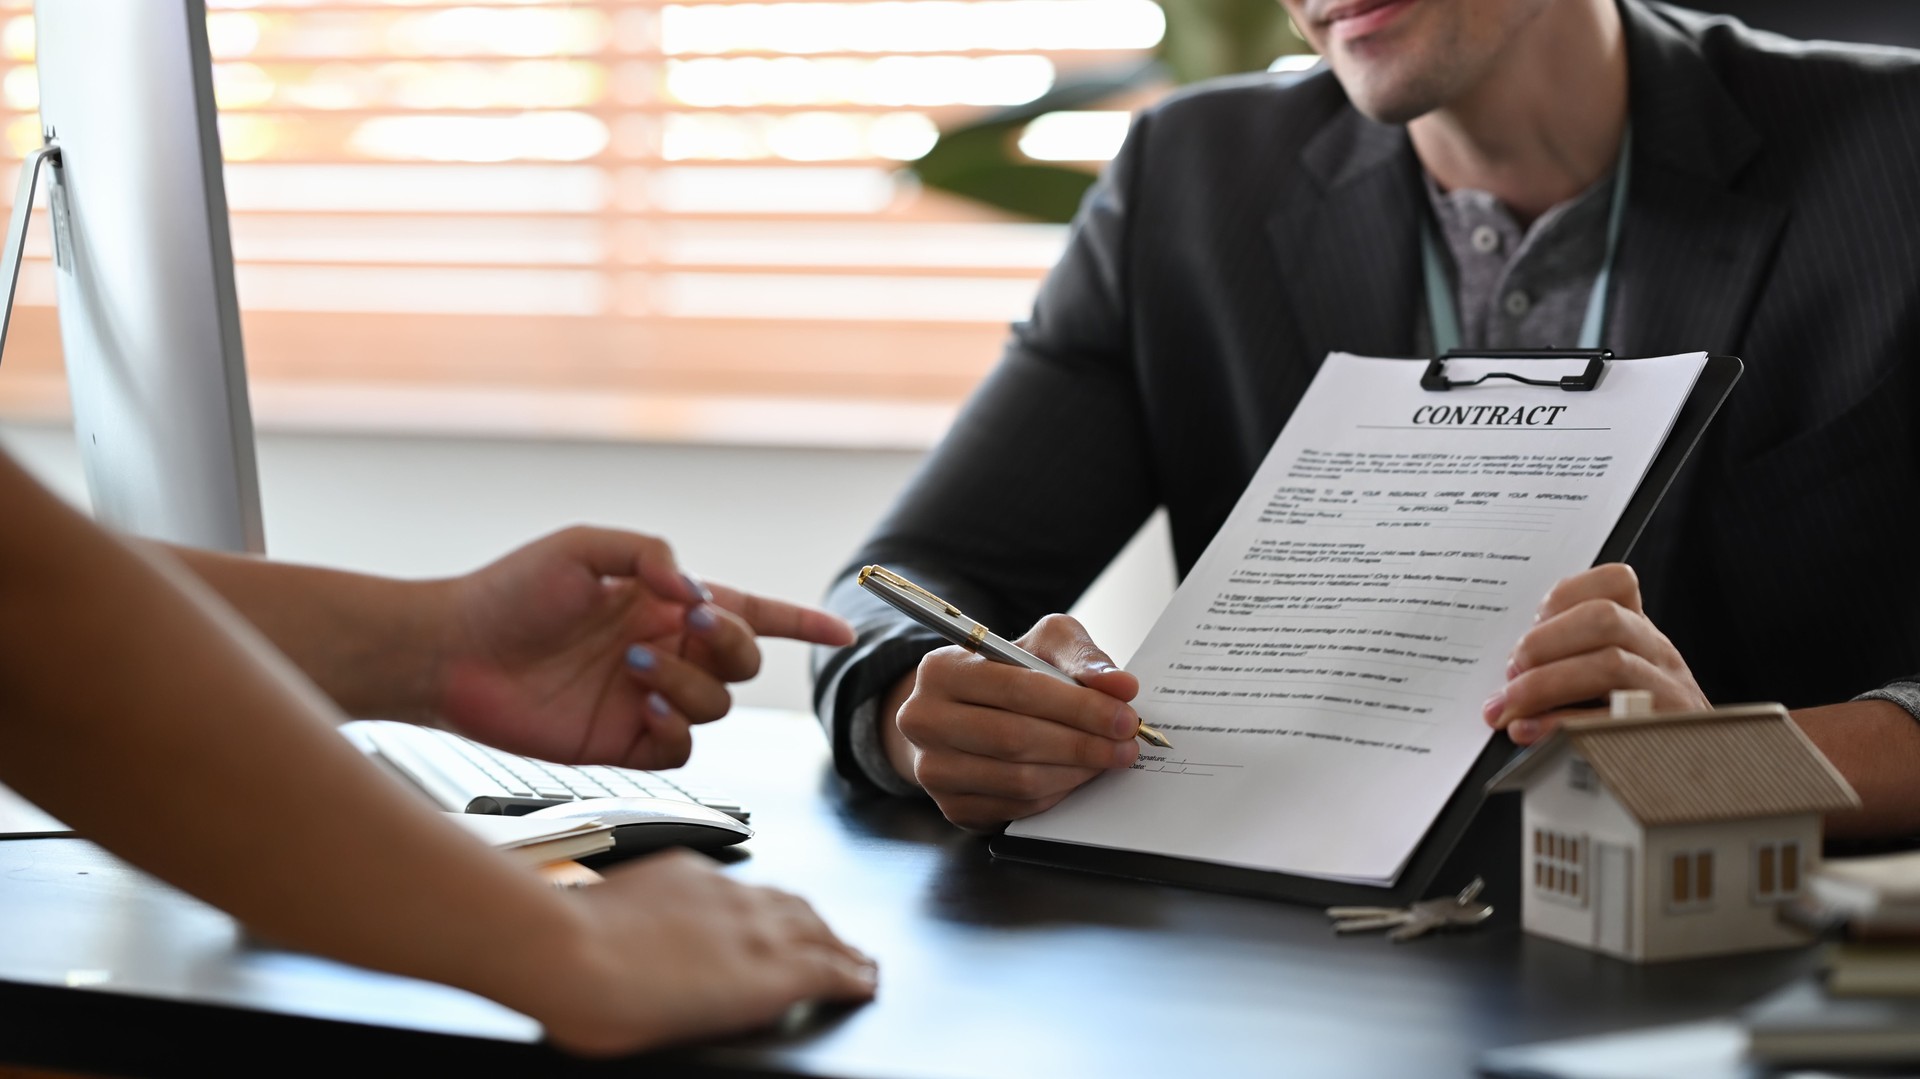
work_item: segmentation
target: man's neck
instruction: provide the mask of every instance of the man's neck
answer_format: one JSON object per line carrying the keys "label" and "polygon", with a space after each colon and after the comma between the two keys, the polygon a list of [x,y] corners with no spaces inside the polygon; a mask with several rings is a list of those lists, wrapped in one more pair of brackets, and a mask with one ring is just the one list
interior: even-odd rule
{"label": "man's neck", "polygon": [[1627,62],[1623,27],[1614,0],[1555,0],[1508,46],[1481,80],[1458,99],[1410,122],[1409,131],[1419,158],[1443,189],[1470,188],[1490,192],[1524,224],[1594,184],[1615,165],[1627,119]]}

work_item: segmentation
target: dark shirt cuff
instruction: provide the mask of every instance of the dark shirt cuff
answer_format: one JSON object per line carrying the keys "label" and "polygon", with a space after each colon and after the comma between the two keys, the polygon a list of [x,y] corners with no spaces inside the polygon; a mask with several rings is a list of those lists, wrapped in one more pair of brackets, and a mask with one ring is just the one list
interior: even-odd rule
{"label": "dark shirt cuff", "polygon": [[851,621],[858,635],[855,644],[843,648],[814,650],[815,710],[829,736],[837,772],[847,780],[898,795],[919,794],[919,788],[896,773],[886,755],[879,715],[881,703],[901,678],[913,672],[923,656],[947,643],[862,591],[851,579],[844,579],[829,593],[827,607]]}
{"label": "dark shirt cuff", "polygon": [[1900,706],[1916,719],[1920,721],[1920,681],[1900,681],[1860,695],[1854,700],[1885,700]]}
{"label": "dark shirt cuff", "polygon": [[847,717],[849,747],[855,762],[866,779],[886,793],[897,796],[908,797],[925,794],[919,786],[898,774],[886,751],[880,720],[882,697],[874,697],[855,705]]}

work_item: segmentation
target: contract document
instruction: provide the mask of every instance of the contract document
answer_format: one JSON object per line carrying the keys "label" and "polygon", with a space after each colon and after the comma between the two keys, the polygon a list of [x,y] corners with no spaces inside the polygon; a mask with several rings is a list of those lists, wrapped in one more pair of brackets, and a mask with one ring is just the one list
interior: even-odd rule
{"label": "contract document", "polygon": [[[1236,506],[1126,668],[1143,682],[1136,706],[1177,748],[1144,750],[1132,769],[1103,775],[1047,812],[1012,824],[1009,835],[1166,855],[1354,883],[1391,885],[1493,734],[1481,717],[1482,703],[1505,684],[1507,659],[1554,583],[1591,565],[1645,475],[1707,362],[1706,354],[1610,361],[1596,389],[1580,392],[1494,380],[1441,393],[1421,389],[1422,363],[1330,355]],[[1584,361],[1449,359],[1445,374],[1457,382],[1499,370],[1547,379],[1580,372]]]}

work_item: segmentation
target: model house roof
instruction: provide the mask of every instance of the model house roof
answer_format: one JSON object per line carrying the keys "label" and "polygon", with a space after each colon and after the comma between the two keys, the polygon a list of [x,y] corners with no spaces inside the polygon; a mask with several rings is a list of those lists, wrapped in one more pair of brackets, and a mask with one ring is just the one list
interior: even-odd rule
{"label": "model house roof", "polygon": [[1488,784],[1489,791],[1524,789],[1565,753],[1577,753],[1637,820],[1648,826],[1779,816],[1807,812],[1827,812],[1859,806],[1855,792],[1778,705],[1748,705],[1703,712],[1576,720],[1562,724],[1550,737],[1516,759]]}

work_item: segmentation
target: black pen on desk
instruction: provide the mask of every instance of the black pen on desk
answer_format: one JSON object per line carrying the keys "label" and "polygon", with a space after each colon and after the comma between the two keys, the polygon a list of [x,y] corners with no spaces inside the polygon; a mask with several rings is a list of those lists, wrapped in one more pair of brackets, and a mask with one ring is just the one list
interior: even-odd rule
{"label": "black pen on desk", "polygon": [[[877,565],[868,565],[858,573],[857,583],[921,625],[939,634],[948,641],[995,661],[1025,668],[1073,685],[1080,685],[1078,681],[1050,663],[992,632],[986,627],[963,614],[958,608],[898,574]],[[1135,736],[1150,745],[1162,748],[1172,748],[1172,743],[1160,732],[1141,720]]]}

